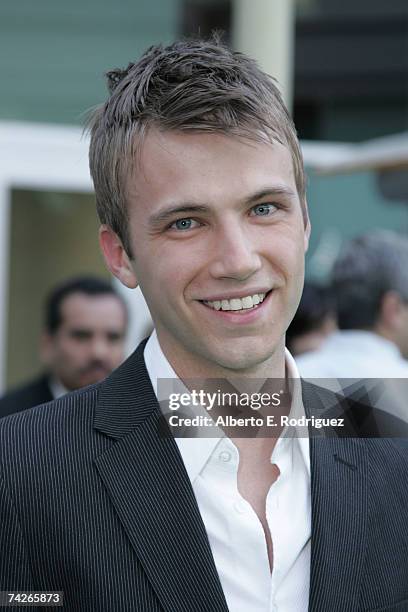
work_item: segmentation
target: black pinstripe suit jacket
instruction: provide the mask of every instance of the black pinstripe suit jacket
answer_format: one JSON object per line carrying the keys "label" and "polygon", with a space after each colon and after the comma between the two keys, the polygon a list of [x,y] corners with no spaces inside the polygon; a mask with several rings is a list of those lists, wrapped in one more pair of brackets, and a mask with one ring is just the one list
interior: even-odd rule
{"label": "black pinstripe suit jacket", "polygon": [[[157,436],[157,419],[161,413],[144,366],[143,345],[104,382],[46,405],[0,419],[0,590],[64,590],[66,610],[100,611],[181,612],[224,612],[228,610],[194,494],[175,441]],[[408,454],[403,442],[389,440],[329,438],[311,440],[312,508],[312,546],[310,608],[311,612],[408,611]],[[319,411],[323,401],[310,386],[303,392],[306,412]]]}

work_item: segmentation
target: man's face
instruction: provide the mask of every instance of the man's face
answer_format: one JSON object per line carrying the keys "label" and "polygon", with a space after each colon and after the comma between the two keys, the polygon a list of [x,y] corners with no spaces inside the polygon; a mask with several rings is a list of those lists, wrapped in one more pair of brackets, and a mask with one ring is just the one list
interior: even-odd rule
{"label": "man's face", "polygon": [[126,326],[126,316],[124,308],[119,299],[112,295],[106,294],[91,296],[79,292],[66,296],[61,305],[61,324],[53,335],[46,334],[44,341],[44,359],[53,375],[69,390],[77,389],[98,382],[104,378],[121,363],[124,357],[124,345]]}
{"label": "man's face", "polygon": [[187,371],[194,375],[222,376],[229,372],[259,372],[259,366],[278,354],[283,358],[284,333],[298,306],[303,284],[305,251],[308,242],[309,226],[305,227],[294,178],[291,155],[284,146],[244,141],[218,134],[151,131],[144,144],[139,168],[129,182],[127,197],[130,219],[130,235],[134,258],[130,261],[115,243],[111,230],[101,230],[101,241],[110,269],[128,286],[139,284],[150,309],[162,348],[178,373]]}

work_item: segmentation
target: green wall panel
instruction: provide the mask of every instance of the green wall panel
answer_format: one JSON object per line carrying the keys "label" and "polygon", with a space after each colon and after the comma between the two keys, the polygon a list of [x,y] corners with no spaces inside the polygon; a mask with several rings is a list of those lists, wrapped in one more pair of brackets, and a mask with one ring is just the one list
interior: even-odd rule
{"label": "green wall panel", "polygon": [[65,123],[82,123],[84,111],[105,99],[106,92],[103,74],[111,68],[125,66],[130,61],[137,59],[149,45],[159,42],[169,42],[177,36],[180,22],[180,0],[120,0],[116,2],[104,0],[72,0],[68,3],[61,0],[17,0],[13,2],[9,1],[1,2],[0,11],[0,119],[7,119]]}
{"label": "green wall panel", "polygon": [[342,242],[347,239],[374,229],[387,229],[408,234],[408,206],[406,202],[384,200],[378,189],[375,172],[367,172],[340,175],[320,176],[309,172],[308,200],[312,229],[310,244],[306,262],[306,273],[308,277],[316,280],[325,281]]}

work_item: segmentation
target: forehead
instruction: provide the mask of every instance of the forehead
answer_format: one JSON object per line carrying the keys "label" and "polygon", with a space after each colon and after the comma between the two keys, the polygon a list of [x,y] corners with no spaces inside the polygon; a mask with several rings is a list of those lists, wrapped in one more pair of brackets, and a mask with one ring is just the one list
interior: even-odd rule
{"label": "forehead", "polygon": [[125,313],[123,305],[118,298],[111,294],[89,295],[78,292],[70,295],[65,298],[61,304],[61,324],[64,325],[93,328],[99,325],[123,325],[125,322]]}
{"label": "forehead", "polygon": [[270,143],[254,141],[216,133],[183,132],[150,130],[141,150],[139,159],[127,186],[130,201],[147,200],[150,208],[157,201],[186,199],[210,202],[215,201],[222,195],[223,200],[241,198],[245,195],[267,186],[276,185],[286,186],[296,192],[296,188],[292,158],[288,149],[279,143]]}

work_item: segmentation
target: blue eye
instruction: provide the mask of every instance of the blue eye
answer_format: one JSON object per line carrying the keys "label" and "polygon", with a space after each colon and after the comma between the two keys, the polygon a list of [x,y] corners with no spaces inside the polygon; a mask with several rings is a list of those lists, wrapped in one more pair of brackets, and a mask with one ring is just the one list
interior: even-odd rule
{"label": "blue eye", "polygon": [[174,222],[171,226],[171,228],[174,228],[181,231],[191,229],[193,225],[193,220],[189,218],[183,218],[185,219],[180,219]]}
{"label": "blue eye", "polygon": [[253,207],[252,210],[256,216],[267,216],[272,212],[277,209],[276,205],[267,203],[263,204],[259,204]]}

